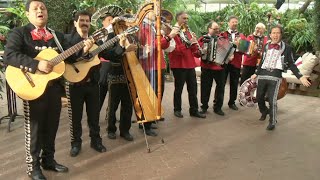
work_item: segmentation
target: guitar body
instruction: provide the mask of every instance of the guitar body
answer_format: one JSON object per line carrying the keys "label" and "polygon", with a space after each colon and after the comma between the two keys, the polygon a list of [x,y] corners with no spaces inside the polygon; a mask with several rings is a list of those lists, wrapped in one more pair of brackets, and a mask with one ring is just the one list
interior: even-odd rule
{"label": "guitar body", "polygon": [[[99,60],[98,56],[94,56],[93,58],[88,61],[86,60],[80,61],[73,64],[73,66],[70,64],[66,63],[66,69],[63,75],[65,79],[69,81],[70,82],[74,83],[82,81],[87,75],[89,71],[92,67],[97,65],[100,64],[100,58]],[[94,50],[99,47],[97,45],[93,45],[93,46],[90,50],[90,52]],[[78,73],[75,68],[74,69],[74,65],[78,70],[80,71]]]}
{"label": "guitar body", "polygon": [[[24,74],[21,70],[22,69],[11,66],[7,66],[5,73],[6,79],[9,85],[14,92],[21,98],[25,100],[32,100],[36,99],[41,96],[44,92],[49,81],[55,79],[59,77],[64,73],[65,69],[65,64],[63,61],[53,67],[53,71],[47,74],[39,71],[38,70],[33,74],[28,72],[26,73],[31,79],[35,86],[33,87]],[[45,60],[46,61],[50,60],[57,56],[58,54],[55,50],[51,49],[45,49],[40,52],[35,58],[36,60],[41,61]]]}

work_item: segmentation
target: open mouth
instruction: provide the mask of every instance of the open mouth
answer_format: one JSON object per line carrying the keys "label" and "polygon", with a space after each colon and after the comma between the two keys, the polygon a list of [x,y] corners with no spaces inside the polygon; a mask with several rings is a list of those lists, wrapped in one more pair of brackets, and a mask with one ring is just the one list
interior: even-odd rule
{"label": "open mouth", "polygon": [[38,15],[37,18],[42,19],[45,17],[42,15]]}

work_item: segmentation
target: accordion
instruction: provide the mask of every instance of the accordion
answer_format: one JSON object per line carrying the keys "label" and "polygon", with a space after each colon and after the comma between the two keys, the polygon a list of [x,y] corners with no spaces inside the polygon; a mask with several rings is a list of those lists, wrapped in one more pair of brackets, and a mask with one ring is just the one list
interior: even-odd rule
{"label": "accordion", "polygon": [[219,65],[227,64],[229,61],[230,56],[232,56],[237,46],[230,42],[229,41],[229,40],[222,37],[216,37],[204,36],[203,41],[204,42],[201,55],[201,60],[206,63],[215,63]]}
{"label": "accordion", "polygon": [[248,55],[252,55],[254,52],[255,42],[252,40],[248,41],[243,39],[240,39],[239,42],[238,51]]}

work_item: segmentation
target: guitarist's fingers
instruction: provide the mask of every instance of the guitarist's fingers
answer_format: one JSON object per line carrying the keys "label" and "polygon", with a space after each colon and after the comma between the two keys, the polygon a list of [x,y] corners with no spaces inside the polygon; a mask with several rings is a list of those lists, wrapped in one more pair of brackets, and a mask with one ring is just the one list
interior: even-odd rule
{"label": "guitarist's fingers", "polygon": [[91,47],[93,46],[94,42],[93,40],[89,39],[88,39],[84,41],[84,46],[85,44],[83,51],[84,49],[84,53],[88,52]]}

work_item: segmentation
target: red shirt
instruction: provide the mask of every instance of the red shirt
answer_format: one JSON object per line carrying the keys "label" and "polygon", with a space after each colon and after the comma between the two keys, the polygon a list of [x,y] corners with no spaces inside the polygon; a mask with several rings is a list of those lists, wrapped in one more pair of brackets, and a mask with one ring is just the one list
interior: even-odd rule
{"label": "red shirt", "polygon": [[[201,67],[206,69],[217,70],[223,70],[223,68],[221,66],[214,63],[204,63],[202,60],[201,62]],[[203,40],[203,36],[199,38],[198,41],[201,48],[202,48],[204,43]]]}
{"label": "red shirt", "polygon": [[[260,56],[258,51],[255,51],[253,55],[249,55],[245,54],[244,56],[243,65],[247,66],[251,66],[253,67],[257,65],[257,61],[259,57]],[[262,44],[263,42],[262,50],[261,54],[262,54],[265,46],[268,40],[268,37],[266,36],[263,37],[263,41]],[[249,35],[247,38],[248,41],[253,40],[254,42],[254,35]]]}
{"label": "red shirt", "polygon": [[[242,58],[243,53],[239,52],[234,52],[234,58],[228,63],[231,64],[236,68],[240,69],[241,68]],[[229,39],[229,41],[232,41],[232,39],[230,39],[231,35],[227,30],[220,35],[227,39]],[[237,32],[235,36],[241,39],[244,39],[245,41],[246,37],[241,33]]]}
{"label": "red shirt", "polygon": [[[196,44],[193,44],[191,47],[187,48],[185,44],[182,41],[179,35],[178,35],[174,37],[174,39],[176,43],[176,48],[170,54],[169,52],[170,68],[178,68],[191,69],[196,67],[196,63],[194,57],[198,57],[199,59],[200,55],[199,50]],[[186,32],[188,39],[191,39],[191,34],[188,32]]]}
{"label": "red shirt", "polygon": [[[139,38],[141,45],[146,46],[144,45],[148,45],[153,49],[149,50],[152,52],[148,55],[148,59],[143,59],[141,64],[145,70],[158,70],[157,61],[157,52],[158,54],[157,45],[157,41],[155,29],[153,30],[149,24],[143,24],[140,26],[139,37]],[[161,39],[161,49],[166,49],[169,47],[170,43],[163,37]],[[165,69],[166,67],[166,63],[164,57],[163,50],[161,53],[161,69]]]}

